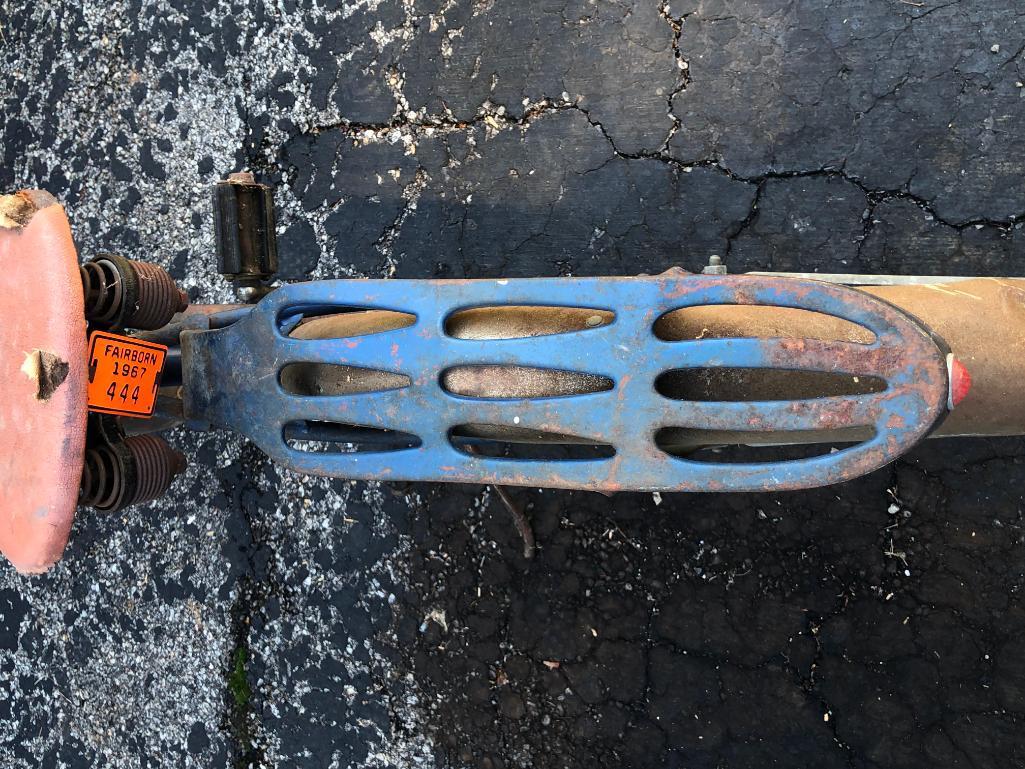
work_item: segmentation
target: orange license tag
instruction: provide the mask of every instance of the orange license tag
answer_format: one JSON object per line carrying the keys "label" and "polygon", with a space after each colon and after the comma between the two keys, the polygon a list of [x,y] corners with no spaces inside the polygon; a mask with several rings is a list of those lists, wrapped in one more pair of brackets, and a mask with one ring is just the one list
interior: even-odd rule
{"label": "orange license tag", "polygon": [[157,391],[168,348],[163,345],[95,330],[89,337],[89,368],[88,407],[90,411],[133,417],[148,417],[152,415],[156,400]]}

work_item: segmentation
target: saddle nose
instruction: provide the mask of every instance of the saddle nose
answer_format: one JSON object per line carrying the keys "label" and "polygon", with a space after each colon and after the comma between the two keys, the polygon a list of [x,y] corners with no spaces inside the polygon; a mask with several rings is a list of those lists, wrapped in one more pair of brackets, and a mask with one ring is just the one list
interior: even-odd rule
{"label": "saddle nose", "polygon": [[77,255],[65,211],[50,194],[36,189],[0,196],[0,314],[5,328],[0,336],[0,513],[0,550],[20,572],[43,572],[61,557],[72,526],[82,473],[87,416],[86,328],[83,294]]}

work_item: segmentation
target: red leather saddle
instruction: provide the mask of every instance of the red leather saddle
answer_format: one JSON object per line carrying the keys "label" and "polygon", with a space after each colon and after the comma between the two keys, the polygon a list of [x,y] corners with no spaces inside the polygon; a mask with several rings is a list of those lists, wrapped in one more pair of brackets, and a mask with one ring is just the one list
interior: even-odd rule
{"label": "red leather saddle", "polygon": [[23,191],[0,197],[0,441],[0,550],[20,572],[43,572],[60,558],[70,534],[82,475],[87,414],[87,361],[84,301],[76,251],[64,210],[52,196],[42,191]]}

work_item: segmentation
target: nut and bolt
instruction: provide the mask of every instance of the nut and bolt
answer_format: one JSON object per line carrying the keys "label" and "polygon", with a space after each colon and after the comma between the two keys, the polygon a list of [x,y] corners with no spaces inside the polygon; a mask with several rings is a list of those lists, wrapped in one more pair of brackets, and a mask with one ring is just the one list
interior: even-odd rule
{"label": "nut and bolt", "polygon": [[702,270],[702,274],[709,275],[725,275],[729,273],[726,266],[719,255],[714,254],[709,257],[708,263]]}

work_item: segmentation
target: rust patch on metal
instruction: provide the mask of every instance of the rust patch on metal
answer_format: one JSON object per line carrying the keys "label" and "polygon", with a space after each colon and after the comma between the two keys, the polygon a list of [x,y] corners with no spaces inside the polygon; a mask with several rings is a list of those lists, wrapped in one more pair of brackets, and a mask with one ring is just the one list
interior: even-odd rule
{"label": "rust patch on metal", "polygon": [[767,358],[770,365],[783,369],[803,363],[814,366],[815,370],[871,374],[883,377],[908,364],[909,360],[904,349],[896,345],[873,347],[856,343],[830,342],[811,339],[779,339],[767,345]]}

